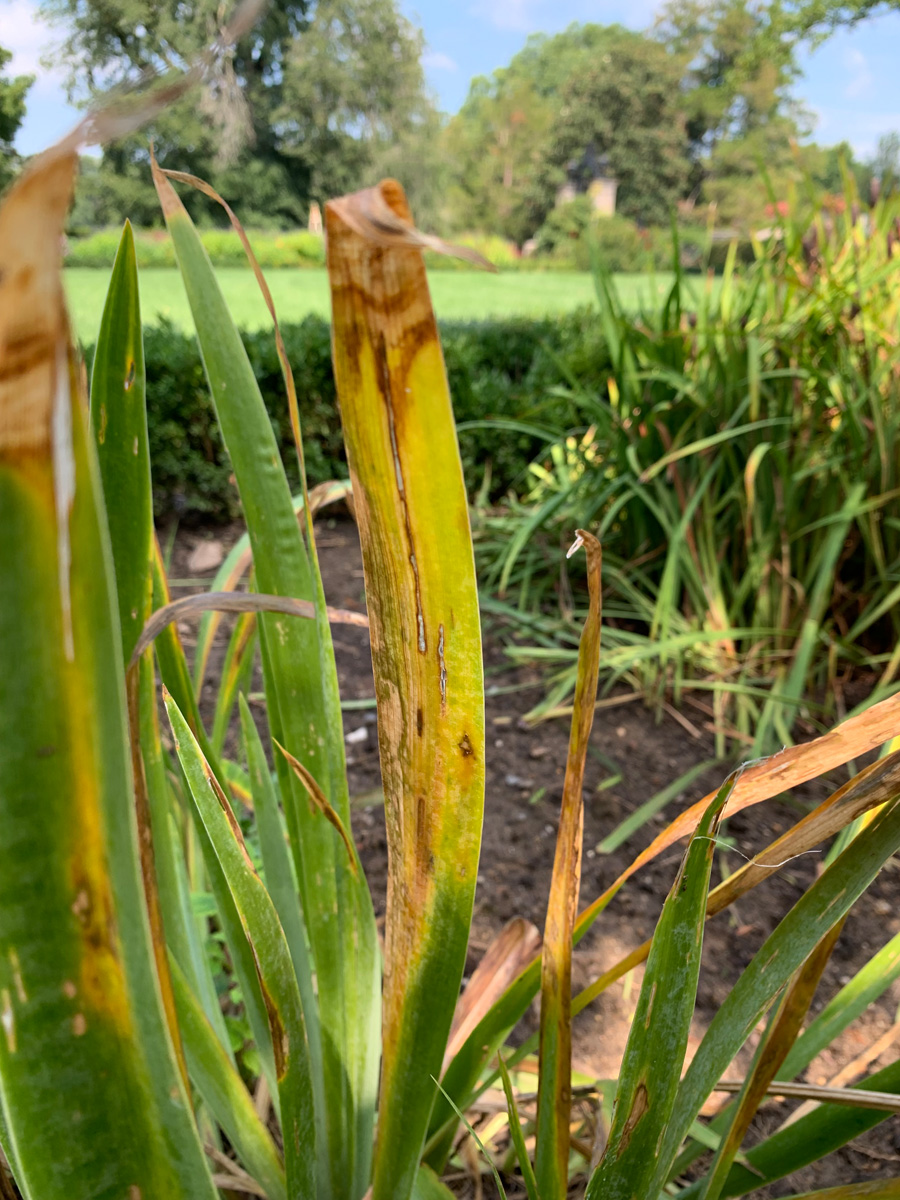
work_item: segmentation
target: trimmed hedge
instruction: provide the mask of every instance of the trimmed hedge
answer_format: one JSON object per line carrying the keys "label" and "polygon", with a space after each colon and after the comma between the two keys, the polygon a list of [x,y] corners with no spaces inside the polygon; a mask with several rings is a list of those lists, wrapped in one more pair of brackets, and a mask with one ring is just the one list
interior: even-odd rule
{"label": "trimmed hedge", "polygon": [[[548,394],[553,387],[576,378],[587,384],[604,376],[609,361],[598,334],[596,313],[587,310],[556,319],[531,320],[523,318],[467,323],[442,323],[441,333],[456,418],[459,423],[498,418],[554,428],[579,423],[567,400]],[[156,517],[176,515],[183,519],[229,520],[240,508],[194,338],[168,323],[144,327],[149,433]],[[283,327],[286,348],[295,374],[310,484],[347,475],[331,364],[330,327],[326,320],[310,315],[302,323]],[[468,488],[475,493],[490,469],[489,494],[496,498],[518,483],[543,442],[529,433],[488,427],[461,430],[460,443]],[[271,330],[242,334],[294,487],[298,482],[284,388]],[[93,357],[92,345],[84,350],[89,368]]]}

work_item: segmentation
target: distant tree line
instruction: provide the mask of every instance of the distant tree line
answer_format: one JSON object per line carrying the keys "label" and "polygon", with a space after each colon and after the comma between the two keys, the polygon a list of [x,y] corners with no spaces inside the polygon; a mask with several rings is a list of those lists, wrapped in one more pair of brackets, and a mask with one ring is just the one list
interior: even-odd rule
{"label": "distant tree line", "polygon": [[[100,159],[85,159],[73,216],[74,230],[117,224],[127,215],[139,226],[160,223],[148,169],[149,136],[163,164],[208,178],[250,227],[279,229],[306,223],[310,205],[392,174],[404,183],[420,223],[449,233],[476,230],[500,234],[521,243],[539,231],[554,211],[559,190],[588,151],[618,182],[618,212],[642,225],[665,225],[676,210],[683,218],[739,226],[762,219],[801,173],[828,191],[841,191],[841,162],[864,191],[872,174],[897,176],[900,165],[900,136],[883,138],[875,162],[856,163],[849,146],[822,149],[809,142],[810,118],[793,98],[798,49],[899,0],[668,0],[650,30],[640,34],[617,25],[574,25],[556,36],[534,35],[506,67],[474,80],[461,110],[448,120],[438,112],[424,81],[421,32],[401,14],[397,0],[272,0],[257,26],[221,60],[215,79],[161,115],[151,129],[106,149]],[[217,34],[228,6],[207,0],[44,0],[42,10],[67,34],[61,50],[73,99],[81,100],[185,67]],[[19,165],[12,142],[22,119],[30,77],[4,77],[10,55],[0,47],[0,189]],[[185,200],[206,223],[220,219],[199,196],[187,194]]]}

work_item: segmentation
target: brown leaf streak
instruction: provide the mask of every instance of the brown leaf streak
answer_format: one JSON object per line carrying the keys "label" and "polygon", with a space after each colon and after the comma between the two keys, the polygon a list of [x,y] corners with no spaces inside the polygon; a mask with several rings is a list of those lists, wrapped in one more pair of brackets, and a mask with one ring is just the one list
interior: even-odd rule
{"label": "brown leaf streak", "polygon": [[253,948],[254,958],[256,962],[258,979],[272,1037],[274,1059],[277,1078],[279,1082],[285,1077],[290,1064],[290,1042],[288,1033],[283,1021],[278,1007],[266,986],[256,953]]}
{"label": "brown leaf streak", "polygon": [[638,1084],[629,1114],[623,1128],[622,1134],[616,1149],[616,1157],[619,1158],[627,1149],[637,1125],[649,1109],[649,1097],[646,1085],[642,1082]]}
{"label": "brown leaf streak", "polygon": [[[373,340],[376,370],[378,374],[380,395],[384,398],[393,460],[398,499],[402,510],[408,546],[408,558],[413,574],[416,606],[417,644],[419,652],[425,655],[427,646],[420,580],[412,526],[407,500],[402,467],[397,441],[396,420],[394,408],[394,395],[384,333],[379,330]],[[401,373],[405,377],[405,367]]]}
{"label": "brown leaf streak", "polygon": [[350,868],[354,876],[358,876],[358,866],[354,844],[340,817],[329,802],[319,784],[305,766],[273,738],[273,742],[305,787],[311,801],[317,810],[321,812],[337,831],[347,850]]}
{"label": "brown leaf streak", "polygon": [[247,849],[241,829],[225,793],[209,766],[204,759],[203,764],[204,772],[211,788],[217,799],[224,814],[247,867],[252,874],[254,878],[258,878],[258,874]]}

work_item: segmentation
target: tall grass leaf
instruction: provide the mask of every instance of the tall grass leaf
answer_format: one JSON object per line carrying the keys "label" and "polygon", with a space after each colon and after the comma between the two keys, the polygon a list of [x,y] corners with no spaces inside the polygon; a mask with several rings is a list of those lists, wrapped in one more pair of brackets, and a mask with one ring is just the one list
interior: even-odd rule
{"label": "tall grass leaf", "polygon": [[324,1086],[318,1009],[315,1003],[314,972],[307,945],[307,936],[291,863],[284,835],[275,786],[270,774],[263,747],[244,694],[239,697],[241,725],[266,886],[278,913],[293,961],[305,1017],[314,1089],[321,1100],[317,1107],[317,1118],[324,1113]]}
{"label": "tall grass leaf", "polygon": [[422,1149],[464,967],[480,846],[484,793],[484,726],[480,623],[467,503],[445,370],[423,264],[401,188],[391,183],[328,204],[326,212],[336,380],[362,549],[369,610],[389,851],[382,1070],[373,1200],[402,1200],[410,1194]]}
{"label": "tall grass leaf", "polygon": [[[196,818],[191,833],[196,840],[216,903],[216,915],[228,948],[235,976],[240,988],[247,1017],[266,1077],[273,1093],[277,1092],[274,1073],[274,1058],[265,1006],[251,952],[243,932],[241,921],[217,857],[203,823]],[[181,639],[175,623],[169,623],[161,630],[154,642],[163,684],[170,693],[197,740],[204,758],[212,768],[223,789],[228,789],[228,778],[214,753],[202,722]],[[159,611],[170,606],[170,596],[159,544],[155,538],[151,564],[154,610]],[[196,974],[193,981],[199,995],[206,996],[206,991]]]}
{"label": "tall grass leaf", "polygon": [[[672,1118],[667,1129],[660,1161],[660,1175],[664,1177],[690,1124],[715,1085],[777,993],[812,950],[869,885],[888,858],[900,848],[900,808],[895,800],[850,844],[841,856],[817,879],[767,939],[715,1015],[682,1081]],[[791,1127],[799,1130],[802,1121]]]}
{"label": "tall grass leaf", "polygon": [[656,927],[644,977],[619,1076],[614,1113],[606,1149],[588,1184],[585,1200],[655,1199],[659,1189],[653,1185],[659,1173],[661,1147],[673,1112],[696,999],[708,888],[718,826],[737,776],[731,774],[708,807],[691,840]]}
{"label": "tall grass leaf", "polygon": [[728,428],[675,449],[660,458],[651,466],[643,470],[639,476],[639,482],[648,483],[669,465],[691,455],[696,454],[759,429],[790,424],[788,418],[770,418],[733,428]]}
{"label": "tall grass leaf", "polygon": [[268,1017],[273,1048],[284,1144],[287,1187],[292,1200],[313,1200],[317,1197],[316,1176],[317,1163],[314,1095],[308,1043],[301,999],[288,945],[271,898],[253,866],[229,804],[187,724],[171,697],[166,693],[166,705],[179,757],[193,802],[206,829],[230,889],[254,957]]}
{"label": "tall grass leaf", "polygon": [[[185,284],[219,424],[236,476],[251,544],[256,585],[260,592],[314,602],[320,618],[313,623],[266,613],[258,619],[271,731],[313,773],[345,827],[349,828],[349,803],[335,668],[312,541],[301,534],[271,423],[246,353],[195,228],[166,178],[154,163],[154,178]],[[345,849],[332,826],[308,806],[305,788],[291,773],[281,773],[282,796],[317,978],[327,1105],[325,1145],[319,1148],[329,1167],[319,1178],[322,1200],[359,1200],[369,1183],[377,1083],[380,962],[371,899],[365,881],[351,870]]]}
{"label": "tall grass leaf", "polygon": [[138,282],[133,235],[130,223],[126,221],[110,280],[94,356],[91,380],[91,419],[105,498],[116,581],[123,646],[123,662],[128,663],[135,643],[148,616],[151,600],[150,561],[153,532],[149,450],[145,400],[146,384]]}
{"label": "tall grass leaf", "polygon": [[174,957],[171,966],[174,992],[190,1075],[203,1101],[232,1144],[245,1168],[264,1189],[269,1200],[287,1200],[284,1169],[271,1135],[261,1120],[243,1080],[213,1029]]}
{"label": "tall grass leaf", "polygon": [[8,194],[0,212],[0,508],[0,662],[18,665],[0,689],[0,940],[0,1100],[23,1193],[45,1200],[81,1195],[102,1198],[163,1195],[175,1200],[216,1200],[165,1020],[141,879],[125,713],[121,636],[99,475],[90,440],[85,397],[70,345],[59,267],[59,246],[76,167],[75,154],[52,151],[33,163]]}
{"label": "tall grass leaf", "polygon": [[577,679],[558,832],[542,950],[539,1072],[535,1172],[542,1200],[564,1200],[568,1187],[569,1131],[571,1116],[571,961],[573,928],[579,899],[584,815],[583,798],[584,771],[596,700],[601,636],[601,546],[591,534],[577,529],[575,546],[583,542],[587,558],[590,605],[580,642]]}
{"label": "tall grass leaf", "polygon": [[702,1196],[704,1200],[718,1200],[731,1167],[737,1157],[744,1138],[781,1065],[800,1031],[819,982],[845,922],[841,919],[828,931],[793,977],[773,1013],[765,1034],[760,1043],[729,1123],[705,1180]]}

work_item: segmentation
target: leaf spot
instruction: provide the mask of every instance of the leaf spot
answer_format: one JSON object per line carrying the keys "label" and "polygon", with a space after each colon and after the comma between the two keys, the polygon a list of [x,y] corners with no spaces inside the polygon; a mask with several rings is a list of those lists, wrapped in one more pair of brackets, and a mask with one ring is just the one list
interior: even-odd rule
{"label": "leaf spot", "polygon": [[622,1134],[616,1154],[617,1158],[621,1156],[627,1148],[636,1127],[649,1108],[649,1095],[645,1084],[641,1082],[637,1087],[630,1111],[625,1123]]}
{"label": "leaf spot", "polygon": [[11,1054],[16,1053],[16,1040],[15,1021],[10,994],[6,988],[0,992],[0,1019],[6,1038],[8,1049]]}

